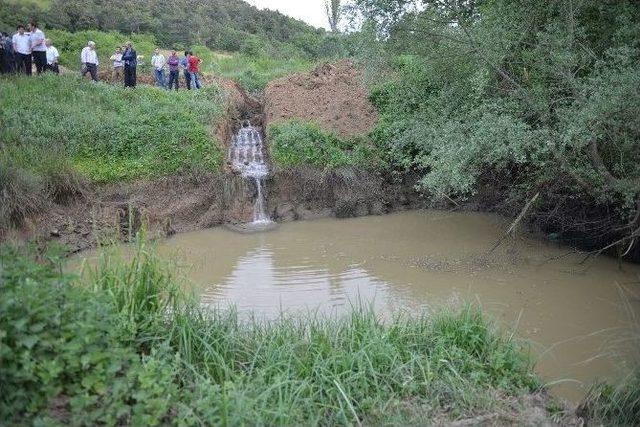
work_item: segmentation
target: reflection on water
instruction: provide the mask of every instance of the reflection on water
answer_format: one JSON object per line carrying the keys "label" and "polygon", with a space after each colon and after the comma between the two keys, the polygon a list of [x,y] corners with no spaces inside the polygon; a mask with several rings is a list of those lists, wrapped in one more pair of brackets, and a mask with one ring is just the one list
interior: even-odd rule
{"label": "reflection on water", "polygon": [[538,369],[547,381],[561,381],[554,389],[564,396],[577,400],[585,386],[597,379],[614,377],[618,367],[631,362],[638,350],[629,348],[630,313],[640,314],[640,266],[619,264],[615,260],[601,257],[587,265],[580,265],[582,257],[554,244],[530,238],[521,238],[505,243],[492,254],[486,253],[508,225],[498,217],[474,213],[452,213],[425,211],[346,220],[323,220],[285,224],[275,231],[259,234],[240,234],[221,228],[179,235],[160,244],[161,253],[178,256],[189,269],[189,277],[205,303],[215,306],[236,305],[241,313],[274,318],[283,312],[343,313],[359,301],[372,305],[382,314],[400,310],[416,311],[460,300],[477,302],[506,328],[516,330],[517,335],[532,341],[539,360]]}
{"label": "reflection on water", "polygon": [[239,258],[231,274],[220,284],[209,286],[202,293],[202,302],[218,306],[221,302],[234,304],[242,312],[260,313],[273,315],[289,311],[312,311],[332,314],[340,312],[352,302],[357,303],[359,299],[366,303],[386,300],[386,284],[373,277],[363,268],[345,263],[344,268],[332,271],[325,267],[318,266],[310,259],[303,259],[292,265],[276,265],[274,248],[270,245],[263,244]]}

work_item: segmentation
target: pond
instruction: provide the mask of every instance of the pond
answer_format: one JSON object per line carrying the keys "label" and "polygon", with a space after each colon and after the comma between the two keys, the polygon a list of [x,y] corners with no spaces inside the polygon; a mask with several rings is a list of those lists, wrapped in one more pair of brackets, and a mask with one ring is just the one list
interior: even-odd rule
{"label": "pond", "polygon": [[638,354],[638,331],[634,321],[640,313],[640,266],[622,263],[603,256],[582,262],[585,257],[564,246],[525,235],[506,240],[493,252],[488,252],[510,224],[505,219],[489,214],[430,211],[413,211],[387,215],[343,220],[327,219],[283,224],[267,233],[241,234],[222,227],[177,235],[158,244],[160,254],[178,260],[204,304],[225,307],[234,304],[242,315],[275,318],[283,313],[339,314],[347,312],[355,305],[369,304],[384,317],[398,310],[416,312],[470,302],[480,305],[507,333],[530,341],[537,360],[537,369],[554,393],[575,401],[581,397],[590,384],[599,379],[615,379]]}

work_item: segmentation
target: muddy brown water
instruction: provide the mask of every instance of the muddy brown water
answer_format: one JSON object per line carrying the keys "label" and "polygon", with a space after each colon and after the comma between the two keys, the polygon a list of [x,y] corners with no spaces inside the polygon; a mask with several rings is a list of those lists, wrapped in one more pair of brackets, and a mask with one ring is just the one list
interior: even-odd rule
{"label": "muddy brown water", "polygon": [[234,304],[241,314],[276,318],[283,312],[323,313],[338,314],[346,312],[355,304],[370,304],[383,315],[399,310],[415,312],[468,301],[480,304],[507,332],[530,341],[537,360],[537,370],[556,394],[574,401],[580,398],[591,383],[599,379],[614,380],[638,359],[638,331],[634,327],[634,316],[640,316],[640,266],[622,263],[610,258],[600,257],[581,265],[584,256],[574,253],[568,248],[527,235],[505,241],[493,254],[486,254],[509,225],[503,218],[487,214],[414,211],[389,215],[343,220],[327,219],[283,224],[271,232],[243,235],[223,227],[177,235],[158,244],[160,254],[178,260],[204,304],[226,307]]}

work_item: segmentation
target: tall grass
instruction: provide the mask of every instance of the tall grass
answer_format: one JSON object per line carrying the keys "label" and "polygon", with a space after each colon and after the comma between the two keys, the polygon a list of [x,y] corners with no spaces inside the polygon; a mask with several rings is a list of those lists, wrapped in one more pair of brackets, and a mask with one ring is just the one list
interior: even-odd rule
{"label": "tall grass", "polygon": [[16,77],[3,79],[0,89],[0,131],[4,136],[4,144],[17,165],[36,171],[44,157],[54,153],[69,160],[77,170],[97,183],[144,177],[159,176],[187,169],[218,169],[222,157],[221,150],[213,137],[212,130],[222,113],[222,95],[216,86],[210,86],[201,91],[191,93],[162,91],[151,87],[140,87],[133,91],[102,84],[92,84],[73,76],[44,75],[32,78]]}
{"label": "tall grass", "polygon": [[597,384],[590,391],[578,410],[580,415],[594,423],[599,423],[603,425],[630,426],[637,426],[640,422],[640,368],[635,368],[632,372],[627,375],[623,380],[616,385],[604,384]]}

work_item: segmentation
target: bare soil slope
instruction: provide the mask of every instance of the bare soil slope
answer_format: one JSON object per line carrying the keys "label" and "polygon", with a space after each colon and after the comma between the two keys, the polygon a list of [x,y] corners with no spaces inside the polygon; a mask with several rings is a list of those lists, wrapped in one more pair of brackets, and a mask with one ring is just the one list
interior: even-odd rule
{"label": "bare soil slope", "polygon": [[317,122],[324,130],[334,132],[343,138],[367,134],[372,130],[378,119],[377,112],[368,99],[368,93],[363,84],[363,75],[351,61],[343,61],[335,64],[325,64],[308,73],[298,73],[275,80],[268,84],[265,90],[265,119],[267,125],[274,122],[296,118]]}

